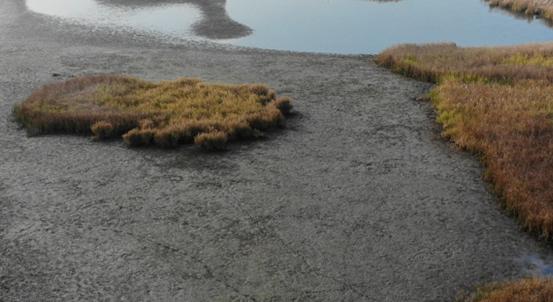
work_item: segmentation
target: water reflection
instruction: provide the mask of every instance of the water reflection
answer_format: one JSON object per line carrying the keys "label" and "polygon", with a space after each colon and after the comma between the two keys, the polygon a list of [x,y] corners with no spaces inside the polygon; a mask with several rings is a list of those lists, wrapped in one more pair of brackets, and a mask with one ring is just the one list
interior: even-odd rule
{"label": "water reflection", "polygon": [[530,23],[535,21],[540,22],[546,23],[549,27],[553,27],[553,21],[552,21],[548,19],[544,19],[535,14],[529,14],[524,12],[520,12],[514,11],[508,8],[490,5],[489,4],[490,11],[506,14],[512,17],[516,18],[520,20],[524,20]]}
{"label": "water reflection", "polygon": [[[123,8],[142,8],[146,7],[151,8],[171,4],[191,4],[199,8],[201,17],[199,21],[195,22],[192,26],[192,30],[196,35],[212,39],[227,39],[245,36],[251,33],[251,29],[248,27],[233,20],[228,16],[225,8],[226,4],[226,0],[160,0],[156,1],[148,0],[96,0],[101,4],[108,6],[113,6]],[[173,22],[175,18],[167,18],[167,22]]]}
{"label": "water reflection", "polygon": [[[227,6],[228,13],[235,20],[254,28],[254,33],[250,36],[229,43],[255,47],[286,50],[340,53],[376,53],[390,46],[401,43],[454,42],[464,46],[506,45],[548,41],[553,41],[553,30],[541,21],[529,22],[515,18],[505,13],[490,9],[486,3],[480,0],[406,0],[402,1],[320,0],[230,0]],[[252,12],[265,11],[271,13],[265,14],[252,14]]]}
{"label": "water reflection", "polygon": [[150,32],[175,39],[189,39],[206,38],[241,46],[283,50],[340,53],[375,53],[398,43],[455,42],[463,46],[520,44],[553,40],[553,31],[544,22],[515,18],[510,14],[489,8],[482,0],[285,0],[86,0],[26,0],[29,10],[91,25],[106,25]]}
{"label": "water reflection", "polygon": [[524,266],[531,275],[545,277],[553,277],[553,263],[547,262],[538,255],[528,255],[521,258],[521,261]]}
{"label": "water reflection", "polygon": [[83,23],[95,27],[107,26],[129,30],[135,30],[165,35],[169,37],[188,37],[193,35],[190,30],[192,25],[200,21],[201,13],[196,7],[191,4],[183,3],[177,3],[158,5],[145,7],[141,6],[128,7],[112,6],[108,6],[95,0],[26,0],[27,8],[36,12],[61,18],[73,22]]}

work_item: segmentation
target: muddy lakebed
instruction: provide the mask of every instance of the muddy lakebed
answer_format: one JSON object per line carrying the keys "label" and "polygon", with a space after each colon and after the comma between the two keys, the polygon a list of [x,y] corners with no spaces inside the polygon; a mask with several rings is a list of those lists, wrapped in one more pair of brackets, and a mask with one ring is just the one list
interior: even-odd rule
{"label": "muddy lakebed", "polygon": [[[0,0],[0,259],[0,301],[89,301],[93,300],[176,301],[450,301],[461,291],[482,283],[531,275],[551,275],[552,247],[524,231],[502,207],[491,190],[481,179],[482,169],[476,158],[453,147],[441,138],[431,105],[413,99],[429,90],[431,85],[401,77],[375,65],[371,55],[334,55],[237,48],[203,40],[251,39],[264,30],[233,11],[232,1],[184,1],[167,4],[190,6],[191,20],[186,21],[192,36],[212,38],[176,42],[127,24],[119,29],[110,16],[96,27],[85,21],[29,11],[24,0]],[[263,82],[293,99],[297,115],[289,120],[286,129],[272,133],[264,140],[230,146],[226,153],[206,154],[188,146],[174,150],[128,148],[118,141],[99,143],[84,137],[65,135],[28,137],[12,118],[12,107],[40,86],[79,74],[124,73],[155,81],[188,75],[212,82]],[[91,1],[98,9],[117,10],[122,15],[133,12],[156,18],[155,11],[164,8],[146,1]],[[464,1],[478,6],[482,13],[511,20],[517,26],[551,30],[538,21],[530,22],[487,8],[482,2]],[[352,7],[400,8],[417,1],[387,2],[353,1]],[[288,9],[290,25],[299,13],[281,1],[283,10]],[[342,52],[371,52],[359,45]],[[293,40],[287,50],[307,50]],[[252,5],[251,10],[267,15],[266,10]],[[313,51],[343,51],[316,47]],[[330,8],[335,1],[321,1]]]}

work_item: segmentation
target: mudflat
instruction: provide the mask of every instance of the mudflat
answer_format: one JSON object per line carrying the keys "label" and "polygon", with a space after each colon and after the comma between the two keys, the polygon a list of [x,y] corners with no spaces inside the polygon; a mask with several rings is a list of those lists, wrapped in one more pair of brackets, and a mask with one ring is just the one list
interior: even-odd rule
{"label": "mudflat", "polygon": [[[373,64],[373,56],[320,55],[233,48],[207,43],[170,44],[154,37],[81,27],[27,12],[22,0],[0,1],[0,266],[0,301],[81,301],[100,300],[163,301],[451,301],[458,291],[485,282],[523,276],[536,269],[523,259],[551,260],[550,248],[519,229],[481,179],[482,168],[476,159],[442,141],[430,105],[413,99],[429,90],[430,85],[398,76]],[[12,107],[40,86],[76,75],[118,72],[156,81],[190,75],[211,82],[262,82],[293,98],[297,115],[288,120],[287,130],[272,132],[265,141],[232,144],[226,153],[207,154],[187,146],[176,150],[132,149],[117,141],[100,143],[78,136],[50,136],[28,137],[12,118]]]}

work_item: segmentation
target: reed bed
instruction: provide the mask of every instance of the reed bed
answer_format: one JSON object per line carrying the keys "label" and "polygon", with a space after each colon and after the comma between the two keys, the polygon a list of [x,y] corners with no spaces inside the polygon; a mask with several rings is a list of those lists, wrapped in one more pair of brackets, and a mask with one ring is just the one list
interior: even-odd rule
{"label": "reed bed", "polygon": [[165,81],[154,83],[127,76],[109,75],[99,75],[81,77],[58,83],[47,85],[37,90],[26,100],[15,107],[15,115],[31,134],[70,133],[90,135],[99,140],[120,137],[130,146],[155,145],[165,147],[174,147],[181,144],[194,143],[210,150],[224,149],[227,142],[233,140],[260,137],[265,130],[282,125],[286,114],[290,112],[292,106],[289,99],[282,97],[278,98],[273,90],[264,85],[255,84],[237,85],[223,85],[207,84],[195,79],[183,78],[172,81]]}
{"label": "reed bed", "polygon": [[515,46],[511,47],[479,48],[461,48],[452,43],[417,45],[411,44],[400,45],[386,50],[377,57],[378,63],[404,75],[426,81],[437,82],[445,76],[453,76],[467,80],[476,79],[500,82],[511,82],[519,80],[542,80],[553,82],[553,43]]}
{"label": "reed bed", "polygon": [[438,113],[438,120],[443,126],[443,134],[462,148],[480,154],[486,168],[485,178],[491,182],[509,210],[516,215],[528,230],[538,232],[550,239],[553,232],[553,57],[553,44],[495,48],[459,48],[452,44],[410,45],[399,46],[385,51],[377,58],[377,62],[407,76],[439,83],[431,93],[431,99]]}
{"label": "reed bed", "polygon": [[549,278],[528,278],[522,280],[500,283],[491,284],[478,289],[475,293],[468,297],[460,299],[460,302],[549,302],[553,301],[553,280]]}
{"label": "reed bed", "polygon": [[510,10],[515,13],[522,14],[529,16],[538,16],[548,21],[553,22],[553,0],[487,0],[490,6],[495,7],[499,7]]}

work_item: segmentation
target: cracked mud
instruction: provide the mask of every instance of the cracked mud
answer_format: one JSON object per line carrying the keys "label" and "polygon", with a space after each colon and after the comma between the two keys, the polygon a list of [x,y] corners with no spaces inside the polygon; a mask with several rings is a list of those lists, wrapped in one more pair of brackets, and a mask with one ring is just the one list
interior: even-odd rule
{"label": "cracked mud", "polygon": [[[483,282],[523,275],[528,270],[518,259],[531,254],[550,261],[550,249],[520,230],[513,218],[506,215],[481,179],[482,170],[477,160],[442,141],[429,104],[412,100],[429,89],[429,85],[404,78],[373,65],[371,56],[332,56],[230,48],[213,44],[170,45],[150,37],[74,27],[27,12],[21,0],[0,1],[0,265],[0,301],[82,301],[105,300],[152,301],[450,301],[458,291]],[[192,76],[215,82],[263,82],[277,88],[279,94],[292,96],[298,115],[290,120],[286,131],[271,133],[267,140],[232,145],[229,152],[209,155],[187,147],[176,150],[130,149],[119,142],[96,143],[85,137],[69,136],[26,137],[11,117],[12,106],[43,84],[77,75],[102,72],[125,73],[153,80]]]}

